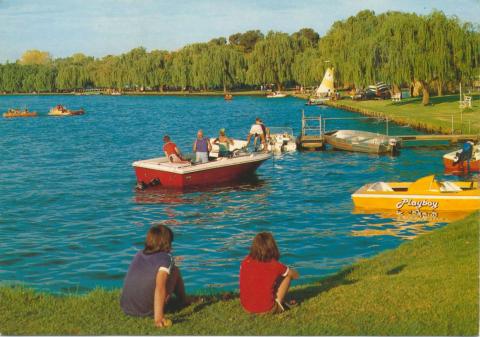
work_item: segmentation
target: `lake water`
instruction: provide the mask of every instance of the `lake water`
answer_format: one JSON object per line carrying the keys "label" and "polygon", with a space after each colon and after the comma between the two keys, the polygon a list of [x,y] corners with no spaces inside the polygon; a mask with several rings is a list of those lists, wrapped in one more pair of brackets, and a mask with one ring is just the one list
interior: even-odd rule
{"label": "lake water", "polygon": [[[146,231],[152,224],[169,224],[175,233],[174,253],[182,270],[189,291],[237,290],[239,263],[247,253],[254,234],[260,231],[272,231],[281,251],[283,262],[299,269],[304,283],[332,273],[356,261],[397,246],[403,241],[443,224],[426,219],[413,221],[372,214],[356,214],[349,195],[363,184],[376,181],[412,180],[431,173],[443,174],[441,156],[446,150],[403,149],[399,157],[381,156],[335,151],[292,153],[263,163],[252,181],[189,193],[156,190],[136,191],[133,161],[162,155],[162,136],[167,132],[184,152],[189,152],[197,130],[201,127],[208,136],[215,136],[220,128],[225,127],[229,136],[244,139],[256,115],[262,117],[268,126],[292,126],[296,134],[300,132],[301,108],[310,114],[321,114],[326,117],[346,117],[358,115],[326,107],[304,107],[304,101],[293,98],[267,99],[260,97],[237,97],[227,103],[220,97],[1,96],[0,111],[4,113],[9,107],[28,108],[40,113],[41,117],[0,121],[0,282],[18,282],[38,289],[56,292],[84,291],[97,287],[120,287],[133,255],[142,247]],[[376,121],[329,122],[326,127],[351,128],[384,132],[385,125]],[[85,116],[60,118],[46,117],[47,110],[58,103],[73,109],[85,108]],[[408,128],[390,125],[391,134],[416,133]]]}

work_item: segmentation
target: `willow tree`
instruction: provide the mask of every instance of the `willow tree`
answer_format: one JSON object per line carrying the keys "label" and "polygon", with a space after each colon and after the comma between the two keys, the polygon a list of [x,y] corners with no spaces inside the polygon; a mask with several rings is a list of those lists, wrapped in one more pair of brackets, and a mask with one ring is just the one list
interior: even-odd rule
{"label": "willow tree", "polygon": [[249,59],[249,66],[247,74],[247,80],[252,84],[271,83],[276,84],[278,89],[282,90],[287,83],[292,81],[291,67],[294,60],[294,45],[288,34],[276,32],[269,32],[264,40],[257,43]]}
{"label": "willow tree", "polygon": [[378,53],[376,49],[375,37],[378,27],[378,19],[373,11],[364,10],[344,21],[339,21],[335,22],[327,33],[319,42],[319,49],[322,59],[331,63],[335,68],[336,81],[357,87],[361,87],[379,80],[376,73],[378,64]]}
{"label": "willow tree", "polygon": [[19,63],[23,65],[46,65],[50,63],[51,63],[52,59],[51,55],[48,52],[35,49],[31,50],[28,50],[24,52],[19,60]]}
{"label": "willow tree", "polygon": [[303,86],[312,86],[318,84],[322,80],[325,69],[325,64],[321,58],[317,48],[307,48],[304,52],[296,54],[294,61],[292,65],[292,72],[293,80],[297,83]]}

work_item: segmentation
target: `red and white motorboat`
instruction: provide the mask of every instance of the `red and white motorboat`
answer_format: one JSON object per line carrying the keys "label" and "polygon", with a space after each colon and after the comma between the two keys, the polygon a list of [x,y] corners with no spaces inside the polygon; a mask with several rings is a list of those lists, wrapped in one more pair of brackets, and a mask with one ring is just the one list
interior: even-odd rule
{"label": "red and white motorboat", "polygon": [[480,145],[474,145],[473,147],[471,159],[469,161],[465,160],[459,160],[459,156],[460,157],[463,150],[459,150],[448,153],[443,156],[444,167],[446,172],[457,173],[480,172]]}
{"label": "red and white motorboat", "polygon": [[182,163],[172,163],[165,157],[154,158],[145,160],[137,161],[132,164],[135,170],[138,183],[143,185],[157,185],[174,188],[185,188],[198,186],[213,185],[238,180],[253,173],[262,163],[271,157],[271,153],[254,153],[238,152],[230,158],[224,157],[215,158],[207,163],[200,164]]}

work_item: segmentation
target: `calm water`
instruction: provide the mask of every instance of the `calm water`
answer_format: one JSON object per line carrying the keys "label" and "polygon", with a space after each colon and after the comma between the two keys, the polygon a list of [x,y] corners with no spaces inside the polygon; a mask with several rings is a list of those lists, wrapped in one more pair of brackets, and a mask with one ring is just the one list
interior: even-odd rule
{"label": "calm water", "polygon": [[[350,113],[325,107],[303,107],[303,101],[292,98],[273,100],[251,97],[237,97],[230,103],[222,98],[63,96],[0,96],[0,112],[10,107],[27,107],[43,115],[38,118],[0,120],[0,282],[21,282],[38,289],[53,291],[82,291],[98,287],[120,287],[132,256],[141,248],[147,229],[153,224],[162,223],[171,226],[175,233],[174,253],[179,259],[188,289],[198,291],[237,289],[239,263],[246,253],[255,232],[266,230],[273,232],[282,252],[282,261],[299,269],[303,282],[334,272],[360,258],[372,256],[385,249],[396,247],[404,240],[442,225],[427,220],[414,222],[377,215],[354,214],[350,194],[365,183],[380,180],[411,180],[430,173],[442,173],[441,156],[446,150],[404,149],[399,157],[379,156],[332,151],[288,154],[265,163],[251,182],[189,193],[150,190],[139,192],[135,190],[135,176],[131,165],[133,161],[162,155],[162,136],[167,132],[185,152],[189,152],[198,127],[203,128],[206,134],[212,136],[223,126],[232,137],[244,139],[255,116],[261,116],[269,126],[291,126],[299,133],[301,110],[333,117],[356,116]],[[49,108],[60,103],[74,109],[82,107],[88,112],[83,116],[64,118],[45,117]],[[384,124],[364,121],[330,122],[331,127],[384,131]],[[391,134],[414,133],[409,128],[390,125]]]}

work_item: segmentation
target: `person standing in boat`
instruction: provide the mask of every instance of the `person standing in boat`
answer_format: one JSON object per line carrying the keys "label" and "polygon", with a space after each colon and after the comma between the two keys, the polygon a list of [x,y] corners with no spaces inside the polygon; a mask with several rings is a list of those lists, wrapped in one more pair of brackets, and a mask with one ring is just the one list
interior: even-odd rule
{"label": "person standing in boat", "polygon": [[211,150],[212,147],[210,143],[208,138],[205,138],[203,134],[203,130],[198,130],[197,134],[197,138],[194,143],[193,146],[193,152],[196,153],[196,163],[207,163],[208,161],[208,155]]}
{"label": "person standing in boat", "polygon": [[173,143],[168,135],[165,135],[163,138],[164,143],[163,150],[167,158],[173,163],[188,163],[188,161],[183,158],[180,151],[179,150],[175,143]]}
{"label": "person standing in boat", "polygon": [[258,137],[260,137],[263,148],[263,151],[268,151],[268,148],[266,142],[266,138],[267,130],[261,119],[257,117],[255,121],[255,124],[252,125],[246,140],[247,142],[246,146],[247,148],[250,143],[251,138],[253,135],[254,139],[254,147],[256,147],[257,136]]}
{"label": "person standing in boat", "polygon": [[231,151],[229,150],[230,146],[234,144],[233,140],[226,136],[226,132],[224,128],[221,128],[219,132],[219,137],[214,140],[214,144],[217,144],[219,147],[219,157],[227,157],[230,155]]}
{"label": "person standing in boat", "polygon": [[174,260],[171,254],[172,244],[174,237],[173,233],[169,227],[162,225],[157,225],[150,228],[146,237],[144,249],[136,253],[131,263],[125,278],[122,292],[120,300],[120,305],[125,314],[132,316],[141,317],[153,316],[156,327],[164,327],[171,325],[171,321],[167,320],[164,314],[166,305],[174,294],[184,305],[190,304],[186,296],[184,284],[179,268],[175,265]]}

